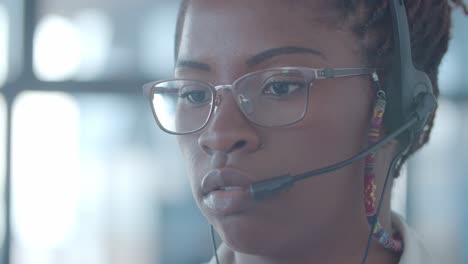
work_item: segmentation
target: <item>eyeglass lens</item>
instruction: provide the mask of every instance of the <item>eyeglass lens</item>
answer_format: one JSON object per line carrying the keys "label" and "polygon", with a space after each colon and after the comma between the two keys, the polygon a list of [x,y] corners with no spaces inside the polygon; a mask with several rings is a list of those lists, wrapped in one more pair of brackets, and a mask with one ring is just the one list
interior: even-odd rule
{"label": "eyeglass lens", "polygon": [[[296,122],[302,118],[307,107],[308,96],[308,90],[310,83],[299,70],[282,70],[278,69],[260,72],[243,77],[236,82],[232,90],[234,98],[242,112],[251,122],[263,126],[283,126]],[[152,89],[153,98],[152,103],[153,110],[158,122],[165,130],[175,133],[189,133],[200,129],[207,123],[213,108],[214,88],[203,82],[184,80],[172,80],[159,83]]]}

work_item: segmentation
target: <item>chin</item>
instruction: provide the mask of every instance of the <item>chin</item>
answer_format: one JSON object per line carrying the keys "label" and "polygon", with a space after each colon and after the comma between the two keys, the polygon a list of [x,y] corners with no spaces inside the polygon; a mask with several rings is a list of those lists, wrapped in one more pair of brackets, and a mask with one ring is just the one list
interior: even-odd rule
{"label": "chin", "polygon": [[235,216],[230,216],[216,219],[213,223],[224,244],[231,249],[244,254],[261,255],[271,255],[273,252],[284,249],[284,242],[274,238],[282,237],[276,228],[273,229],[268,227],[265,222],[257,220],[245,215],[237,215]]}
{"label": "chin", "polygon": [[252,255],[269,255],[272,251],[273,245],[271,245],[271,241],[255,234],[250,234],[222,233],[220,235],[222,239],[224,244],[232,250],[240,253]]}

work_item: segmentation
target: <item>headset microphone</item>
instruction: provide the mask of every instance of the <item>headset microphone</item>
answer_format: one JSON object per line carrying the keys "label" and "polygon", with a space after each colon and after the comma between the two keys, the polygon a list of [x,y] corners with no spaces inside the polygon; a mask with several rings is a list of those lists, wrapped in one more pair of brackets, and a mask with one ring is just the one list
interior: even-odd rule
{"label": "headset microphone", "polygon": [[404,133],[418,128],[428,117],[434,110],[435,97],[423,93],[418,99],[417,107],[410,120],[409,120],[398,129],[375,144],[364,150],[358,154],[350,158],[335,164],[322,168],[297,175],[292,176],[290,175],[283,175],[257,182],[251,185],[250,186],[250,192],[255,200],[263,200],[275,194],[292,186],[295,182],[340,169],[364,158]]}
{"label": "headset microphone", "polygon": [[376,150],[385,145],[403,133],[410,129],[419,122],[419,117],[416,115],[400,128],[380,141],[356,155],[348,159],[330,166],[311,171],[301,174],[292,176],[290,175],[283,175],[257,182],[251,185],[250,186],[250,192],[255,200],[262,200],[274,195],[275,194],[292,186],[295,182],[340,169],[366,157]]}

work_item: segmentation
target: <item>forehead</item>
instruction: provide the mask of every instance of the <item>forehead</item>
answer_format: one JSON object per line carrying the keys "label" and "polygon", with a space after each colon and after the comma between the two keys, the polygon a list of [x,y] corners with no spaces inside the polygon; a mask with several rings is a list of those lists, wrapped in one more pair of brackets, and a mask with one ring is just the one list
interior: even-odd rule
{"label": "forehead", "polygon": [[285,46],[299,46],[318,50],[325,54],[327,49],[336,48],[344,45],[341,39],[344,32],[333,23],[337,19],[335,10],[327,5],[322,1],[248,0],[223,1],[219,0],[193,0],[188,7],[182,33],[179,54],[179,58],[187,58],[212,64],[221,63],[223,61],[212,62],[208,61],[214,58],[218,59],[224,58],[228,61],[247,57],[267,49]]}

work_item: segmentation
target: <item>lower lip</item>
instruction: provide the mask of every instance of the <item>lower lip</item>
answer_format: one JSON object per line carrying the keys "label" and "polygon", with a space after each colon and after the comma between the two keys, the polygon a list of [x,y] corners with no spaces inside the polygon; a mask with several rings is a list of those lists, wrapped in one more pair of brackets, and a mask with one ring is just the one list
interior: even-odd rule
{"label": "lower lip", "polygon": [[209,193],[203,197],[203,202],[205,206],[212,210],[215,214],[224,215],[228,215],[237,213],[242,211],[248,207],[253,201],[247,188],[231,190],[221,190],[213,191]]}

